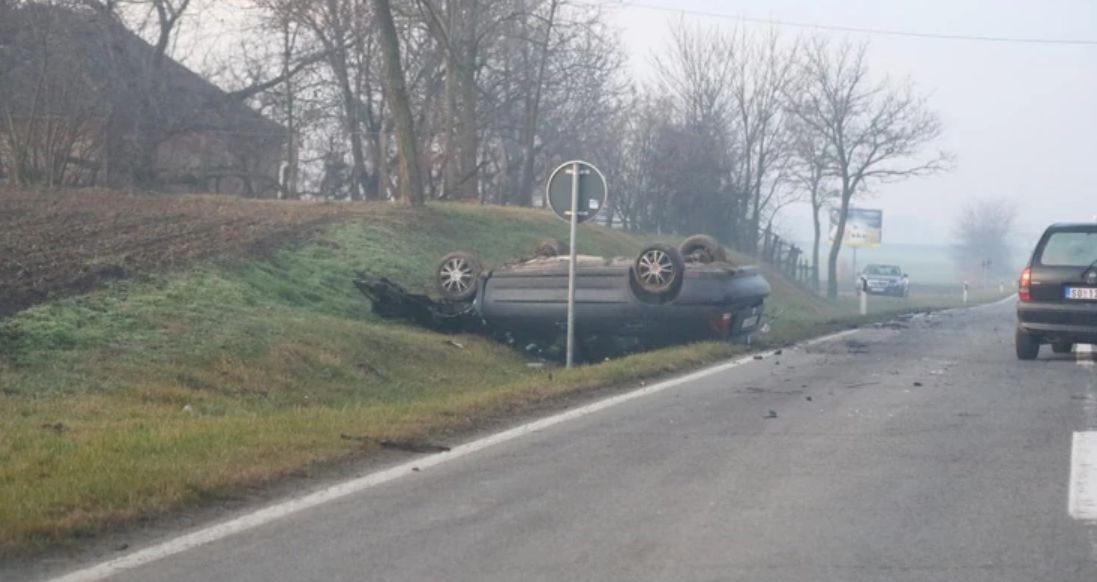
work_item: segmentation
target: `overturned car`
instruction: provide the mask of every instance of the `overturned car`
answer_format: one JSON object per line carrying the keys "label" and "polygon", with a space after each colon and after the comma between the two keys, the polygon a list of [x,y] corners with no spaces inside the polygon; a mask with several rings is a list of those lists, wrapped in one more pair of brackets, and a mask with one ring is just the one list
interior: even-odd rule
{"label": "overturned car", "polygon": [[[630,351],[693,341],[750,337],[762,324],[763,304],[771,288],[755,267],[732,265],[721,245],[710,236],[692,236],[678,247],[660,244],[649,245],[632,259],[578,256],[576,271],[576,336],[589,357],[605,351]],[[390,282],[361,274],[356,284],[374,301],[374,310],[383,315],[397,314],[444,331],[483,331],[522,346],[549,346],[562,338],[566,326],[569,260],[567,246],[552,240],[540,244],[534,257],[521,259],[492,270],[485,270],[474,255],[456,251],[443,258],[436,272],[436,283],[444,301],[438,304],[423,296],[401,295]]]}

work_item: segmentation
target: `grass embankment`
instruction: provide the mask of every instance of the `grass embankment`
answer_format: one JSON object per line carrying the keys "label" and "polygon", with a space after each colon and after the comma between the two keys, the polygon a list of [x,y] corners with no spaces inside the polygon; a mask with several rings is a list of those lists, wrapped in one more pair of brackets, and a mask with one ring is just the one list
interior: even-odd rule
{"label": "grass embankment", "polygon": [[[0,554],[35,551],[141,517],[152,516],[308,468],[312,464],[371,453],[376,439],[420,439],[470,428],[485,419],[561,395],[688,368],[731,355],[742,347],[714,343],[680,347],[566,371],[552,366],[533,370],[520,353],[478,337],[451,338],[375,317],[351,281],[356,268],[387,276],[415,290],[425,290],[438,257],[456,248],[471,250],[493,266],[529,250],[538,238],[564,236],[566,225],[543,212],[441,205],[417,212],[382,205],[329,228],[320,238],[261,258],[207,265],[179,274],[119,283],[85,296],[51,302],[0,320]],[[825,330],[849,315],[852,305],[830,306],[771,276],[775,291],[768,308],[777,316],[769,341],[782,342]],[[614,255],[635,253],[643,241],[608,229],[585,228],[581,240],[584,253]],[[875,301],[875,309],[909,309],[914,303]]]}

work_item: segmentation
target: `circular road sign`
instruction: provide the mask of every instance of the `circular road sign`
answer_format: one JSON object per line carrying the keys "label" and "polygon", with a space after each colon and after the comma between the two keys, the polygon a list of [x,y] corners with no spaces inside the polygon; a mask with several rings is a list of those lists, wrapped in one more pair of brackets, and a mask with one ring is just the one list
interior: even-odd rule
{"label": "circular road sign", "polygon": [[574,173],[578,169],[578,203],[577,222],[584,222],[597,216],[607,204],[607,185],[603,174],[594,165],[581,161],[572,161],[560,165],[551,175],[547,189],[548,202],[551,209],[562,219],[571,221],[572,190],[574,183]]}

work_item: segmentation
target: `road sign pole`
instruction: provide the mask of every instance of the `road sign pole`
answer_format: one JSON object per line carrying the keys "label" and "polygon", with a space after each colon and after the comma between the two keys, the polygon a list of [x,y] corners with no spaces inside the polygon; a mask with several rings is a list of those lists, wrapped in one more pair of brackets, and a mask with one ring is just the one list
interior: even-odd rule
{"label": "road sign pole", "polygon": [[571,212],[570,221],[570,249],[567,315],[566,367],[570,369],[574,363],[575,333],[575,306],[577,247],[576,243],[578,219],[579,177],[580,166],[577,162],[572,164]]}

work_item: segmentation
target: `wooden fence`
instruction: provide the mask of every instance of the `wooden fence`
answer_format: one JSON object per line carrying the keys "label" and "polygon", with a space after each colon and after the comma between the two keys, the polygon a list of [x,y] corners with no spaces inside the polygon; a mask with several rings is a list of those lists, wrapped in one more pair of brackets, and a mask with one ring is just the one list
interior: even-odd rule
{"label": "wooden fence", "polygon": [[814,287],[814,267],[803,251],[797,245],[785,240],[767,228],[761,235],[761,245],[758,255],[759,259],[801,286],[810,290],[817,291]]}

